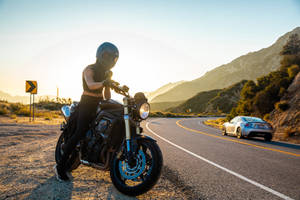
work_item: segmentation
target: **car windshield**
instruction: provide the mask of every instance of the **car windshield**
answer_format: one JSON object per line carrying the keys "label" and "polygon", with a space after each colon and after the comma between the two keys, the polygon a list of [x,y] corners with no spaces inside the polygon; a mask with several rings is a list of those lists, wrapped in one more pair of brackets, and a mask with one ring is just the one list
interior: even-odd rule
{"label": "car windshield", "polygon": [[254,117],[243,117],[243,120],[247,122],[264,122],[262,119]]}

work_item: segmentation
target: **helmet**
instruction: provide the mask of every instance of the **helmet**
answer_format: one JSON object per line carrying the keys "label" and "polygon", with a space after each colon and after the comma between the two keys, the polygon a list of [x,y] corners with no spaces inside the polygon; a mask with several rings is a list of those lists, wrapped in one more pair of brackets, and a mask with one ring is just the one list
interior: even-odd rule
{"label": "helmet", "polygon": [[96,54],[97,62],[98,62],[104,67],[108,70],[112,68],[116,63],[118,59],[119,55],[119,52],[117,47],[113,44],[108,42],[103,42],[98,48]]}

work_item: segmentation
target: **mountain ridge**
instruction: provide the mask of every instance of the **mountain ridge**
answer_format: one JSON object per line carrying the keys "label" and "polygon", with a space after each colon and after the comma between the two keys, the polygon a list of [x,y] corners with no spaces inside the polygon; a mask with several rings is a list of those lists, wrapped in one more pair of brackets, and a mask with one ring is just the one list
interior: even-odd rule
{"label": "mountain ridge", "polygon": [[[0,90],[0,100],[3,101],[7,101],[11,103],[16,103],[29,104],[30,102],[30,98],[28,93],[28,96],[22,96],[18,95],[14,96],[8,93],[4,92]],[[56,98],[55,96],[51,95],[45,95],[41,96],[36,96],[35,98],[35,102],[38,102],[40,98],[41,99],[47,98],[51,99]]]}
{"label": "mountain ridge", "polygon": [[183,101],[188,99],[192,97],[201,91],[205,91],[217,89],[221,89],[227,87],[244,79],[249,80],[254,80],[259,77],[264,75],[279,68],[280,64],[281,57],[279,54],[283,46],[286,42],[291,34],[297,33],[300,34],[300,27],[298,27],[278,38],[275,43],[267,47],[254,52],[250,52],[235,59],[229,63],[220,66],[214,69],[207,72],[202,76],[197,79],[183,83],[171,89],[165,93],[159,95],[152,99],[152,103],[164,102]]}

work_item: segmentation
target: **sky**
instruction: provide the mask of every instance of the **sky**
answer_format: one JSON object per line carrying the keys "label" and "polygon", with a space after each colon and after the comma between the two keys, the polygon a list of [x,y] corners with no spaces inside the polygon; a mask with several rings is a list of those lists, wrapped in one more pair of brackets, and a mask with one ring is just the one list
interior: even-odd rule
{"label": "sky", "polygon": [[75,100],[79,100],[82,92],[82,71],[86,66],[95,62],[95,55],[97,47],[102,43],[106,41],[114,43],[119,49],[120,55],[118,62],[113,69],[113,79],[128,86],[132,94],[139,91],[152,91],[168,83],[184,80],[188,81],[198,78],[207,72],[240,56],[269,46],[273,43],[282,35],[300,26],[300,0],[262,0],[240,1],[236,0],[220,1],[215,0],[207,1],[173,0],[155,1],[117,1],[87,0],[83,1],[35,0],[0,0],[0,90],[13,95],[25,95],[25,80],[36,80],[38,84],[38,95],[55,95],[58,87],[60,97],[70,97]]}

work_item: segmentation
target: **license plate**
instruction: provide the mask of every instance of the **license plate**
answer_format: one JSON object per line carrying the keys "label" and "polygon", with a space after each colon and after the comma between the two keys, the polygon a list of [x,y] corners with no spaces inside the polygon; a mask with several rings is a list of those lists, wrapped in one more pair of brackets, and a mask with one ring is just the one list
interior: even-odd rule
{"label": "license plate", "polygon": [[257,128],[261,128],[264,129],[266,127],[263,125],[256,125]]}

